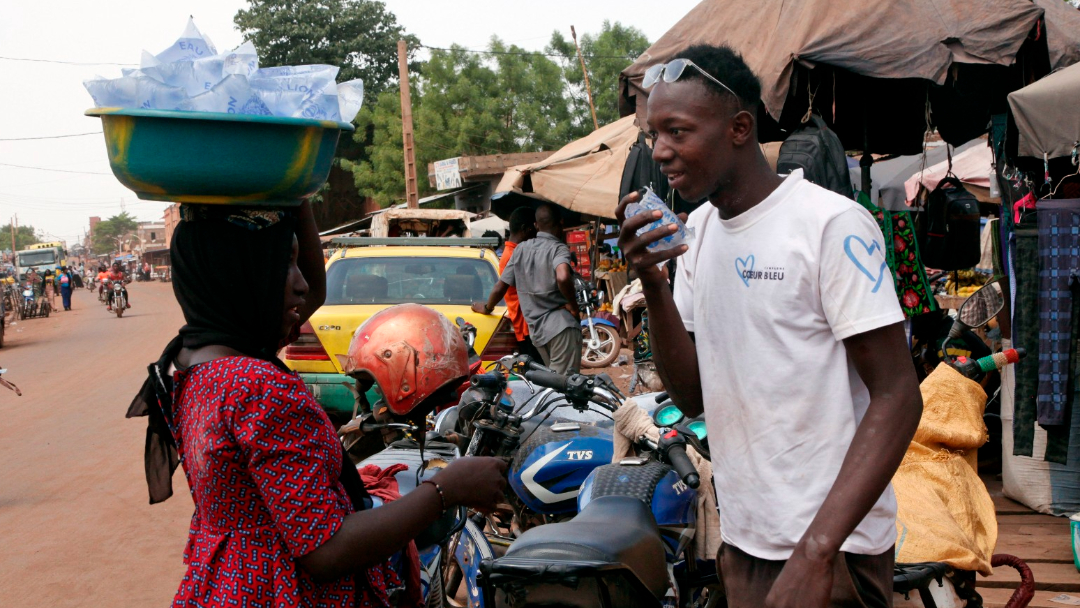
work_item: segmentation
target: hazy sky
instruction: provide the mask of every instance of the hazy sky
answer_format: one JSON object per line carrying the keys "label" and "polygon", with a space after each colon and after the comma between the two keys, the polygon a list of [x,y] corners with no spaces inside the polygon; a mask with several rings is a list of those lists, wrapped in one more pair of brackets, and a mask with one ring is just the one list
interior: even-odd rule
{"label": "hazy sky", "polygon": [[[17,213],[19,225],[31,225],[73,245],[87,229],[89,216],[109,217],[125,209],[141,220],[160,219],[165,204],[139,200],[111,175],[101,135],[51,139],[14,141],[10,139],[56,136],[101,131],[100,120],[82,115],[93,103],[81,82],[94,76],[119,77],[121,66],[108,63],[137,64],[143,48],[155,54],[174,43],[191,14],[221,52],[242,42],[231,21],[234,14],[247,3],[236,0],[107,0],[103,2],[10,0],[0,10],[0,76],[4,93],[0,98],[0,225]],[[441,47],[456,43],[471,48],[483,48],[492,35],[530,50],[541,50],[556,28],[569,36],[570,24],[580,33],[598,31],[606,19],[638,27],[653,42],[695,5],[698,0],[547,0],[541,3],[506,0],[388,0],[387,5],[405,28],[427,45]],[[87,65],[14,60],[10,58],[105,64]],[[50,169],[17,168],[9,165]]]}

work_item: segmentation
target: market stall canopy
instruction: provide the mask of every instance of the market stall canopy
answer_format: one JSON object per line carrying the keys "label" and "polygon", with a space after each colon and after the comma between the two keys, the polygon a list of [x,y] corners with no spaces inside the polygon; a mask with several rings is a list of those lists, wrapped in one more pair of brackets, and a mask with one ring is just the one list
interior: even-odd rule
{"label": "market stall canopy", "polygon": [[[921,149],[929,103],[931,119],[945,140],[959,145],[984,132],[991,110],[1004,103],[1005,95],[1042,74],[1025,74],[1046,64],[1047,48],[1036,27],[1044,11],[1029,0],[912,0],[905,2],[880,2],[821,0],[790,2],[783,0],[703,0],[620,75],[620,110],[625,114],[642,111],[647,94],[640,86],[646,68],[675,58],[678,52],[694,44],[725,44],[738,51],[762,82],[761,140],[784,139],[783,129],[795,128],[810,105],[828,121],[847,148],[894,154],[917,154]],[[1044,60],[1018,63],[1017,58],[1027,54]]]}
{"label": "market stall canopy", "polygon": [[1044,9],[1048,49],[1051,70],[1057,70],[1080,62],[1080,11],[1070,4],[1057,0],[1033,0],[1034,4]]}
{"label": "market stall canopy", "polygon": [[909,206],[913,203],[921,187],[931,191],[950,173],[956,176],[964,185],[981,203],[1000,203],[1000,198],[990,197],[990,176],[993,171],[993,153],[985,141],[977,140],[977,144],[952,155],[951,167],[948,158],[910,177],[904,182],[906,201]]}
{"label": "market stall canopy", "polygon": [[600,128],[589,135],[565,146],[541,162],[512,167],[506,171],[496,190],[496,194],[511,192],[550,201],[570,210],[584,214],[614,219],[621,179],[630,148],[636,142],[639,129],[632,115]]}
{"label": "market stall canopy", "polygon": [[1018,132],[1017,151],[1020,156],[1034,157],[1039,159],[1071,156],[1080,141],[1080,112],[1077,108],[1077,102],[1080,98],[1080,65],[1074,65],[1052,74],[1009,95],[1008,100]]}

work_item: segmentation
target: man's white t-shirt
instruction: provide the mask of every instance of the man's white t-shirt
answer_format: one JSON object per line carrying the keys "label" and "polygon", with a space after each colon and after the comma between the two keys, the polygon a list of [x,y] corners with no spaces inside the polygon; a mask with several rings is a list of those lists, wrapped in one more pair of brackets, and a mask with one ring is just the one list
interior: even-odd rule
{"label": "man's white t-shirt", "polygon": [[[842,339],[904,320],[882,248],[883,234],[869,213],[854,202],[806,181],[797,169],[763,202],[730,220],[721,220],[714,205],[705,204],[691,214],[688,222],[696,237],[678,264],[674,298],[687,331],[694,332],[723,541],[767,561],[788,559],[835,483],[849,446],[870,402],[869,393],[849,359]],[[841,551],[875,556],[894,547],[896,504],[891,484],[844,544]]]}

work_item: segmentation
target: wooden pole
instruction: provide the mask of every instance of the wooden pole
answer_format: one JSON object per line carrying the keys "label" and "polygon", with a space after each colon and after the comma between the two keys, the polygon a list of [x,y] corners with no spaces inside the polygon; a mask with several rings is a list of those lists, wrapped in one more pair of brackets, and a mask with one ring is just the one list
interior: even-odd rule
{"label": "wooden pole", "polygon": [[398,56],[402,117],[404,160],[407,207],[413,209],[418,208],[418,190],[416,173],[411,100],[407,59],[407,45],[405,40],[398,40]]}
{"label": "wooden pole", "polygon": [[17,213],[13,218],[10,225],[11,229],[12,249],[12,262],[15,269],[15,277],[17,281],[20,280],[21,276],[18,261],[16,242],[17,220]]}
{"label": "wooden pole", "polygon": [[591,91],[591,87],[586,67],[576,35],[575,27],[571,24],[571,29],[572,37],[575,43],[576,50],[583,72],[585,86],[589,103],[591,114],[594,124],[594,130],[599,128],[597,118],[596,112]]}

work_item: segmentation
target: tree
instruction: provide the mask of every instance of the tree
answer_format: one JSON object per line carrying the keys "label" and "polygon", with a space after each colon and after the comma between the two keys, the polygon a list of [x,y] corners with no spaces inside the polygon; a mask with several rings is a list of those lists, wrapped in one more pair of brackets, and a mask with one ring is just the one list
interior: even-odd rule
{"label": "tree", "polygon": [[[560,66],[541,54],[530,53],[493,38],[489,45],[490,54],[473,53],[455,45],[448,51],[433,51],[430,59],[420,65],[413,78],[413,108],[417,166],[420,171],[435,160],[465,155],[481,155],[558,149],[573,137],[574,128]],[[358,117],[357,140],[371,134],[365,161],[342,165],[353,171],[357,188],[384,206],[401,197],[404,190],[402,133],[399,94],[397,90],[388,90],[379,95],[373,106],[364,109]],[[421,192],[430,190],[425,179],[418,179]]]}
{"label": "tree", "polygon": [[[23,250],[33,244],[41,242],[35,230],[32,226],[17,226],[15,233],[15,251]],[[11,246],[11,223],[0,227],[0,249],[6,249]]]}
{"label": "tree", "polygon": [[[364,81],[364,108],[373,104],[381,92],[398,81],[397,43],[400,38],[407,41],[411,57],[419,45],[418,38],[406,33],[383,2],[370,0],[248,0],[248,8],[236,12],[234,23],[246,40],[252,41],[259,53],[261,67],[289,65],[326,64],[339,67],[338,83],[359,78]],[[359,195],[349,179],[329,181],[311,200],[316,218],[320,218],[320,228],[338,224],[360,205]],[[373,132],[362,129],[360,138],[340,137],[334,163],[344,169],[345,164],[365,160],[365,148],[371,144]]]}
{"label": "tree", "polygon": [[94,254],[104,254],[119,250],[124,238],[135,232],[138,226],[136,220],[125,211],[106,220],[98,222],[94,228],[92,250]]}
{"label": "tree", "polygon": [[340,67],[338,82],[361,78],[365,86],[365,102],[371,102],[384,90],[398,80],[397,41],[404,38],[413,50],[420,44],[415,37],[406,33],[382,1],[368,0],[248,0],[249,8],[238,11],[234,18],[234,23],[246,40],[253,42],[260,55],[260,65],[264,67],[309,64],[326,64]]}
{"label": "tree", "polygon": [[[619,93],[619,74],[649,48],[650,44],[645,34],[636,28],[605,20],[600,33],[596,35],[585,33],[578,39],[588,73],[599,125],[603,126],[619,119],[618,97]],[[572,39],[566,38],[557,30],[552,36],[547,52],[565,56],[561,63],[568,86],[578,138],[594,130],[581,68]]]}

